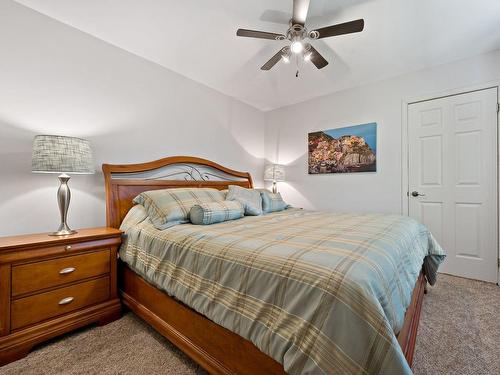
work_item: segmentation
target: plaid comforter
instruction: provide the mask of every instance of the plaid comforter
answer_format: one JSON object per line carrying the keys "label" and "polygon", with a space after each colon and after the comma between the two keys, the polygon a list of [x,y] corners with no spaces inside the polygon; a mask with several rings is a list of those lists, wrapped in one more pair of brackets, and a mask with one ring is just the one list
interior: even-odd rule
{"label": "plaid comforter", "polygon": [[289,209],[281,212],[205,226],[183,224],[162,231],[155,229],[148,219],[128,228],[120,252],[120,257],[149,282],[219,324],[251,341],[262,351],[282,364],[288,374],[412,374],[395,336],[402,326],[405,311],[410,302],[413,288],[423,264],[428,278],[434,284],[436,269],[444,257],[443,251],[425,227],[411,218],[393,215],[327,213]]}

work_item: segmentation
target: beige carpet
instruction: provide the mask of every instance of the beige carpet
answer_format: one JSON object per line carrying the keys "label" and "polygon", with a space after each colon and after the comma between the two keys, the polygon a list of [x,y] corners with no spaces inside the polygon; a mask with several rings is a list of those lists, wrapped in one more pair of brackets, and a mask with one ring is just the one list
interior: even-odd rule
{"label": "beige carpet", "polygon": [[435,287],[429,288],[429,292],[424,298],[424,304],[417,339],[417,345],[414,360],[414,373],[420,375],[450,374],[457,375],[495,375],[500,374],[500,287],[496,285],[444,275],[441,274]]}
{"label": "beige carpet", "polygon": [[[500,286],[441,275],[436,287],[430,289],[425,299],[414,362],[414,371],[416,375],[427,375],[444,374],[465,375],[500,374]],[[0,374],[143,374],[205,374],[205,372],[134,315],[129,313],[119,320],[103,327],[94,327],[74,333],[40,346],[24,359],[0,368]]]}

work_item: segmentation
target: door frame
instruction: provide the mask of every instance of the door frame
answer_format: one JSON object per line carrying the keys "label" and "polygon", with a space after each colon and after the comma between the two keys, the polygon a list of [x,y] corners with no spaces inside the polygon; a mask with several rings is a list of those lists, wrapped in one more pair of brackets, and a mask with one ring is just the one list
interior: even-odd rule
{"label": "door frame", "polygon": [[[408,128],[409,124],[408,117],[408,109],[409,105],[421,102],[478,91],[494,88],[497,90],[497,103],[500,103],[500,81],[491,81],[486,83],[446,90],[438,92],[403,98],[401,104],[402,111],[401,116],[402,125],[401,132],[401,154],[402,158],[401,167],[401,214],[405,216],[409,216],[409,165]],[[499,187],[500,171],[500,131],[499,127],[500,121],[500,112],[497,111],[497,121],[496,125],[497,129],[497,184],[496,188],[497,192],[497,262],[497,285],[500,285],[500,222],[499,218],[500,212],[500,191]]]}

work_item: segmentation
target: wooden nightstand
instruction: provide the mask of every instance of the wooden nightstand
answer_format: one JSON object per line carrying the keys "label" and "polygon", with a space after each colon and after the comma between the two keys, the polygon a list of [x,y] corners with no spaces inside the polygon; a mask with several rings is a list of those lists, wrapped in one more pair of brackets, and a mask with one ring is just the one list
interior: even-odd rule
{"label": "wooden nightstand", "polygon": [[45,340],[91,323],[105,324],[120,317],[121,310],[117,292],[117,250],[121,241],[121,231],[111,228],[80,229],[74,236],[57,237],[41,234],[7,237],[0,238],[0,366],[25,356],[33,346]]}

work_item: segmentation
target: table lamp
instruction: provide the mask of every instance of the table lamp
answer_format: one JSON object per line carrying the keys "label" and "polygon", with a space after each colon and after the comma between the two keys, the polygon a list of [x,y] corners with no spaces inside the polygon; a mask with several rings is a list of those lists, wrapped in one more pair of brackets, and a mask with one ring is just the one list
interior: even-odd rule
{"label": "table lamp", "polygon": [[61,218],[61,222],[58,230],[50,235],[57,236],[62,236],[76,233],[76,231],[69,228],[67,221],[67,214],[71,196],[70,190],[68,184],[70,177],[68,174],[91,174],[95,173],[92,156],[92,152],[89,141],[83,139],[71,137],[52,135],[39,135],[34,138],[33,144],[32,161],[32,171],[38,173],[60,173],[59,177],[60,185],[57,194],[59,209]]}
{"label": "table lamp", "polygon": [[276,183],[281,181],[285,181],[285,170],[284,165],[274,164],[268,164],[270,165],[266,165],[264,173],[264,180],[267,181],[272,181],[273,183],[272,191],[273,193],[277,193],[277,185]]}

